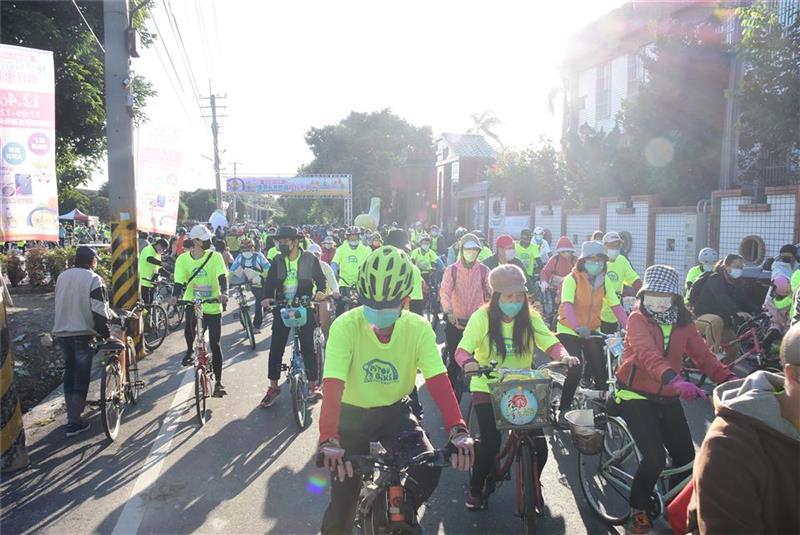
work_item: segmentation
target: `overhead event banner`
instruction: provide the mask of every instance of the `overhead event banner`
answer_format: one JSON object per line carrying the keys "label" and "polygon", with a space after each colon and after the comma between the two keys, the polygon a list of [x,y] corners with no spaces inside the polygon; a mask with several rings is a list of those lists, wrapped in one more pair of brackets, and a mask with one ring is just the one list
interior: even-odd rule
{"label": "overhead event banner", "polygon": [[58,202],[55,163],[55,106],[53,52],[0,44],[0,193],[0,241],[36,240],[58,241]]}
{"label": "overhead event banner", "polygon": [[226,191],[233,192],[268,194],[296,197],[310,197],[347,198],[351,193],[350,189],[351,175],[337,175],[315,176],[306,176],[284,177],[276,176],[254,177],[226,177]]}
{"label": "overhead event banner", "polygon": [[181,140],[185,139],[184,132],[180,129],[172,126],[149,123],[143,124],[136,132],[137,150],[137,178],[136,183],[137,205],[137,226],[138,230],[150,233],[173,235],[176,230],[179,202],[179,186],[184,164],[184,148]]}

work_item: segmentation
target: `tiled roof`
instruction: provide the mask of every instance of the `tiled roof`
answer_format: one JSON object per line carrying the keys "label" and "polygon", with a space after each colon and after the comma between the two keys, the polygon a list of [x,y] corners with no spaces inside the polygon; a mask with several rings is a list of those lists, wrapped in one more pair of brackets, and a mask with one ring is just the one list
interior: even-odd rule
{"label": "tiled roof", "polygon": [[442,137],[454,153],[461,158],[465,158],[496,159],[496,152],[489,144],[482,135],[474,134],[461,134],[443,133]]}

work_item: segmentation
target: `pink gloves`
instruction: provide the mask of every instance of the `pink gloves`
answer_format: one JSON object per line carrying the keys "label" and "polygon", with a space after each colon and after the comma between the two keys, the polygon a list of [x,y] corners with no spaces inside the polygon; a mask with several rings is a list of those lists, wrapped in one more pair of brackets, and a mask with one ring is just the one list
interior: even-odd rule
{"label": "pink gloves", "polygon": [[707,399],[707,395],[704,391],[693,384],[685,380],[682,377],[678,376],[668,384],[679,392],[681,399],[688,401],[691,401],[697,398],[705,400]]}

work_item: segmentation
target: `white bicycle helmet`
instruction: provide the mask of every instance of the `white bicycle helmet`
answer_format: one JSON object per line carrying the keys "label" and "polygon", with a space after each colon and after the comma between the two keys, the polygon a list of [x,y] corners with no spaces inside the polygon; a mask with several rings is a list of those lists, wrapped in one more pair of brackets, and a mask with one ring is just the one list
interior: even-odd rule
{"label": "white bicycle helmet", "polygon": [[717,262],[719,258],[718,253],[714,249],[706,247],[699,252],[698,259],[699,263],[704,263],[713,264]]}

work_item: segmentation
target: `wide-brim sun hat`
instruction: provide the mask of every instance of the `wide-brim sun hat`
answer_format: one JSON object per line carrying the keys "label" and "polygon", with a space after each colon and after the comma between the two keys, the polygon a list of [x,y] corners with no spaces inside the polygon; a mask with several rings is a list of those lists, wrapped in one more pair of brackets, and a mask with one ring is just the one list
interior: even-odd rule
{"label": "wide-brim sun hat", "polygon": [[681,288],[680,279],[677,272],[673,267],[666,265],[654,265],[647,268],[644,273],[643,284],[637,294],[641,296],[643,292],[653,292],[668,293],[677,295],[681,295]]}
{"label": "wide-brim sun hat", "polygon": [[608,256],[606,254],[602,243],[598,241],[587,241],[582,243],[581,250],[580,259],[583,259],[591,257],[596,256],[602,257],[604,260],[608,260]]}

